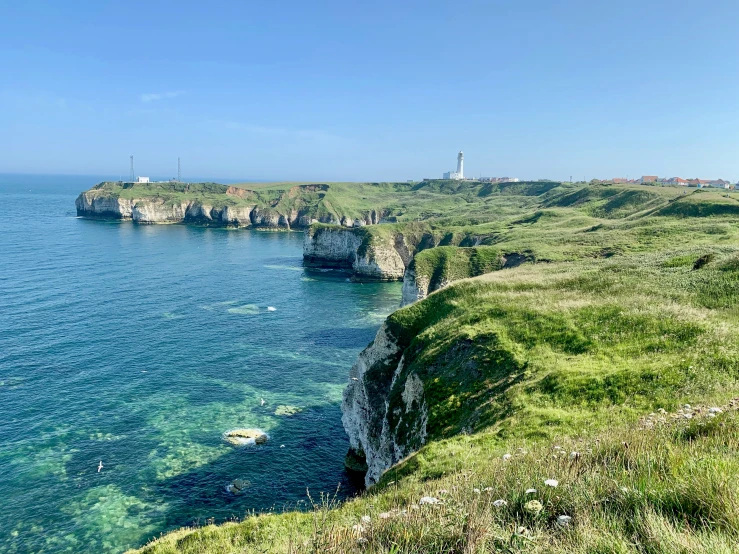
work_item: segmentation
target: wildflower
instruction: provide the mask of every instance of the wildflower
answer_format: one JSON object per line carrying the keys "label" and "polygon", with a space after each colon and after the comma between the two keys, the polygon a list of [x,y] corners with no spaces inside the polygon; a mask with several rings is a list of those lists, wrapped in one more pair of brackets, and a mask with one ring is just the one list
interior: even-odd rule
{"label": "wildflower", "polygon": [[683,407],[683,409],[687,410],[691,410],[691,405],[689,404],[685,404]]}
{"label": "wildflower", "polygon": [[481,493],[480,489],[476,488],[474,488],[473,491],[475,494],[479,494]]}
{"label": "wildflower", "polygon": [[683,416],[686,419],[692,419],[692,414],[690,413],[684,413]]}
{"label": "wildflower", "polygon": [[507,506],[507,501],[506,501],[502,499],[499,499],[493,502],[493,506],[498,507],[502,507]]}
{"label": "wildflower", "polygon": [[379,519],[388,519],[392,517],[392,514],[389,512],[382,512],[378,515]]}
{"label": "wildflower", "polygon": [[537,493],[537,489],[533,488],[530,488],[525,491],[525,494],[535,494]]}
{"label": "wildflower", "polygon": [[567,527],[572,519],[571,516],[564,515],[560,515],[557,519],[557,520],[556,524],[560,527]]}
{"label": "wildflower", "polygon": [[369,523],[371,522],[371,518],[369,515],[365,515],[361,517],[361,522],[364,523]]}
{"label": "wildflower", "polygon": [[441,489],[437,492],[441,495],[443,495],[448,494],[448,490],[444,489]]}
{"label": "wildflower", "polygon": [[570,459],[573,460],[577,459],[581,456],[580,455],[578,452],[574,451],[572,451],[569,456]]}
{"label": "wildflower", "polygon": [[713,407],[708,410],[709,415],[710,414],[718,414],[722,413],[722,409],[718,407]]}
{"label": "wildflower", "polygon": [[429,496],[425,496],[420,499],[419,504],[420,505],[435,505],[440,503],[439,499]]}
{"label": "wildflower", "polygon": [[357,540],[357,543],[360,544],[365,544],[369,542],[367,538],[363,537],[359,537]]}
{"label": "wildflower", "polygon": [[553,479],[548,479],[544,481],[545,485],[550,486],[548,487],[556,488],[558,485],[559,484],[557,480]]}
{"label": "wildflower", "polygon": [[541,512],[543,505],[537,500],[531,500],[524,505],[524,509],[530,513],[535,515]]}
{"label": "wildflower", "polygon": [[507,453],[502,456],[502,459],[506,461],[512,458],[512,455],[509,453]]}
{"label": "wildflower", "polygon": [[488,493],[493,491],[493,488],[491,487],[486,487],[482,490],[485,492],[489,492]]}
{"label": "wildflower", "polygon": [[361,534],[364,530],[363,526],[359,524],[356,524],[352,526],[352,530],[356,532],[357,533]]}

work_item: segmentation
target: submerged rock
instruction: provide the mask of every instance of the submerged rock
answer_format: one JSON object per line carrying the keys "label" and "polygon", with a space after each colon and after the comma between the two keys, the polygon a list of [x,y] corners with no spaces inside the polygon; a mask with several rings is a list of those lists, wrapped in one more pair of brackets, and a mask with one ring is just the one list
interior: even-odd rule
{"label": "submerged rock", "polygon": [[235,429],[224,433],[224,439],[228,442],[236,446],[252,445],[257,444],[262,444],[266,443],[268,439],[268,435],[259,429]]}
{"label": "submerged rock", "polygon": [[242,492],[249,486],[250,482],[240,479],[236,479],[226,486],[227,492],[234,494],[238,494]]}
{"label": "submerged rock", "polygon": [[287,405],[278,405],[274,413],[274,414],[278,416],[291,416],[295,415],[303,410],[303,408],[295,406]]}

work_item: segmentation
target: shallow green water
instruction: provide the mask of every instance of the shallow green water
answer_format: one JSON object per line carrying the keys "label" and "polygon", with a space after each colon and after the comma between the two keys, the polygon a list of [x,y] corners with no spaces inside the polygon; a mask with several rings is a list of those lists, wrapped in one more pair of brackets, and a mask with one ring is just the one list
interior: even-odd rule
{"label": "shallow green water", "polygon": [[[74,217],[74,196],[92,183],[68,179],[52,190],[46,183],[7,178],[0,185],[0,199],[6,214],[0,221],[0,499],[0,552],[118,552],[178,526],[243,516],[248,510],[281,509],[305,501],[305,491],[332,491],[340,484],[345,495],[355,491],[341,465],[348,443],[340,421],[340,399],[353,359],[373,337],[382,319],[399,304],[399,284],[351,284],[335,273],[309,273],[302,269],[302,233],[275,233],[85,221]],[[223,441],[223,432],[236,427],[259,427],[271,438],[262,446],[235,447]],[[250,483],[242,494],[230,494],[225,487],[237,477]],[[280,405],[303,407],[295,416],[274,415]]]}

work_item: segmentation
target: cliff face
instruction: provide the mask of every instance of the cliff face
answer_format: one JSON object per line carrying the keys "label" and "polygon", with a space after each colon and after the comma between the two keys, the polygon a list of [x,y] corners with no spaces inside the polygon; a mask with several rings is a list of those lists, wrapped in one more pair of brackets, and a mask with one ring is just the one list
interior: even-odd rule
{"label": "cliff face", "polygon": [[307,265],[350,269],[356,277],[361,279],[382,280],[398,280],[402,279],[407,267],[411,262],[416,251],[422,248],[434,246],[433,237],[424,235],[420,238],[406,235],[400,232],[379,232],[375,234],[356,227],[353,229],[317,226],[310,229],[306,234],[304,244],[304,260]]}
{"label": "cliff face", "polygon": [[305,234],[303,250],[304,262],[310,265],[315,265],[323,267],[353,268],[357,258],[357,253],[364,237],[348,229],[334,228],[312,228]]}
{"label": "cliff face", "polygon": [[[78,216],[99,219],[122,219],[144,224],[180,223],[285,229],[306,229],[314,223],[324,223],[356,228],[380,223],[384,214],[383,210],[369,210],[355,218],[337,214],[324,199],[328,185],[300,185],[284,190],[261,192],[215,184],[193,184],[175,183],[153,184],[151,190],[144,185],[125,183],[102,183],[80,194],[75,203]],[[141,185],[141,191],[150,194],[138,197],[136,193]]]}
{"label": "cliff face", "polygon": [[422,276],[419,278],[416,273],[415,268],[411,266],[405,271],[403,279],[401,303],[401,307],[411,304],[422,299],[435,290],[442,288],[449,283],[445,280],[440,282],[436,288],[430,289],[430,280]]}
{"label": "cliff face", "polygon": [[367,469],[365,483],[368,487],[377,482],[385,470],[419,448],[427,441],[428,408],[425,401],[423,383],[417,374],[404,372],[402,350],[387,324],[383,324],[372,343],[360,355],[351,370],[349,384],[344,391],[342,406],[342,421],[349,438],[353,457],[365,458]]}

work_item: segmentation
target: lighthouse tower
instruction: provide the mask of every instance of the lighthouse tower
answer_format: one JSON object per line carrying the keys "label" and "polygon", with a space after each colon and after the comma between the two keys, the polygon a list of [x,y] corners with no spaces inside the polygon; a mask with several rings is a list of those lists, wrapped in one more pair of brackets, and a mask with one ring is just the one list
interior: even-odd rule
{"label": "lighthouse tower", "polygon": [[461,150],[458,154],[457,159],[457,179],[461,179],[460,180],[464,178],[463,170],[464,160],[464,156],[462,151]]}

